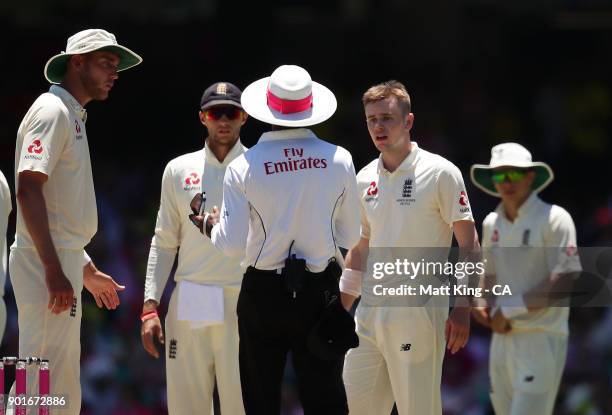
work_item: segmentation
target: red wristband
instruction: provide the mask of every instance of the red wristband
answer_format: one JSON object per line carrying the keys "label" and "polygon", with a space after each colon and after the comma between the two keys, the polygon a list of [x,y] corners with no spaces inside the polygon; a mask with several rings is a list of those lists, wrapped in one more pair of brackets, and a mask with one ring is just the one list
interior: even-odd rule
{"label": "red wristband", "polygon": [[140,316],[141,321],[144,322],[147,320],[158,317],[158,315],[157,310],[151,310],[149,311],[143,312]]}

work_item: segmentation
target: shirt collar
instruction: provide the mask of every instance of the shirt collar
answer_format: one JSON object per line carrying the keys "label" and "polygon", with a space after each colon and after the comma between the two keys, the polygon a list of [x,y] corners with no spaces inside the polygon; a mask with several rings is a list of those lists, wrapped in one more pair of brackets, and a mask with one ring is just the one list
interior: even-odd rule
{"label": "shirt collar", "polygon": [[[519,207],[517,217],[514,222],[523,218],[529,215],[540,202],[541,200],[535,192],[532,192],[522,205]],[[505,219],[508,220],[506,216],[505,211],[503,207],[503,203],[500,203],[496,210],[498,214]]]}
{"label": "shirt collar", "polygon": [[260,138],[258,142],[262,142],[278,140],[298,139],[307,138],[317,138],[315,134],[309,129],[303,128],[293,128],[289,129],[265,132]]}
{"label": "shirt collar", "polygon": [[59,97],[69,109],[73,111],[83,122],[86,122],[87,117],[87,113],[84,107],[80,105],[76,99],[65,89],[58,85],[51,85],[49,92]]}
{"label": "shirt collar", "polygon": [[[411,150],[410,152],[398,167],[393,173],[396,171],[406,171],[413,167],[415,163],[417,156],[419,152],[419,148],[417,142],[411,141]],[[389,173],[383,164],[382,153],[379,157],[377,169],[378,169],[378,173],[385,172]]]}
{"label": "shirt collar", "polygon": [[222,163],[218,160],[214,154],[208,146],[207,140],[205,141],[204,152],[205,160],[207,163],[211,163],[215,165],[224,167],[226,166],[237,157],[244,152],[244,148],[239,137],[238,139],[232,148],[228,153]]}

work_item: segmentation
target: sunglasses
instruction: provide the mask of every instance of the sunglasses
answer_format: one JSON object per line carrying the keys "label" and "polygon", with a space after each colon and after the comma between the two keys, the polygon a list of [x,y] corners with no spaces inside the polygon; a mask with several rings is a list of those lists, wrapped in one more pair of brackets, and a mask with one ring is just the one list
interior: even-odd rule
{"label": "sunglasses", "polygon": [[216,106],[203,111],[205,116],[207,120],[217,121],[221,119],[225,115],[228,120],[236,120],[241,116],[242,110],[235,106]]}
{"label": "sunglasses", "polygon": [[508,170],[499,172],[495,172],[491,173],[491,178],[493,182],[499,184],[503,183],[507,180],[512,183],[520,181],[524,178],[527,173],[527,170],[516,170]]}

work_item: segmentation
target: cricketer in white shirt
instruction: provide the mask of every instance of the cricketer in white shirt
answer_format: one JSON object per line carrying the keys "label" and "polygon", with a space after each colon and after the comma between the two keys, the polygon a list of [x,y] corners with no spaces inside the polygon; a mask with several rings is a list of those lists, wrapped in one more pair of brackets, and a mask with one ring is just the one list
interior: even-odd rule
{"label": "cricketer in white shirt", "polygon": [[[154,340],[167,344],[165,356],[169,415],[198,413],[204,415],[213,413],[213,392],[217,384],[221,412],[239,415],[244,414],[239,377],[238,354],[239,341],[236,308],[243,273],[239,259],[229,258],[220,251],[191,224],[191,200],[202,200],[203,193],[209,206],[222,204],[223,180],[228,165],[246,150],[238,137],[247,117],[240,104],[241,90],[230,82],[216,82],[205,89],[200,102],[199,120],[206,127],[207,133],[203,150],[179,156],[168,163],[163,174],[161,196],[154,237],[152,238],[146,275],[141,334],[142,343],[146,351],[155,358],[160,357]],[[157,308],[176,258],[177,266],[174,277],[177,284],[172,293],[165,321],[165,338]]]}
{"label": "cricketer in white shirt", "polygon": [[[471,250],[478,244],[471,211],[462,176],[458,168],[442,157],[422,149],[409,138],[415,116],[410,112],[410,99],[403,85],[395,80],[371,87],[363,96],[369,134],[381,155],[361,170],[357,175],[361,209],[361,242],[347,253],[346,268],[340,281],[344,306],[348,309],[362,292],[361,281],[372,276],[365,275],[374,254],[400,252],[410,255],[418,248],[450,248],[454,232],[460,247]],[[359,304],[355,315],[360,346],[349,351],[345,359],[344,378],[351,415],[389,414],[395,401],[400,415],[441,414],[441,378],[446,343],[453,354],[466,344],[469,336],[469,307],[465,298],[458,299],[450,317],[448,311],[448,296],[442,296],[433,304],[425,306],[386,306]]]}
{"label": "cricketer in white shirt", "polygon": [[515,143],[505,143],[493,147],[490,165],[476,165],[472,167],[472,179],[477,186],[486,192],[502,199],[496,210],[488,214],[483,222],[482,245],[486,268],[486,286],[496,285],[511,287],[512,295],[496,297],[495,308],[481,307],[473,309],[476,319],[493,330],[489,362],[490,396],[497,415],[542,414],[552,414],[565,363],[567,351],[569,308],[562,303],[550,303],[547,298],[550,292],[559,291],[571,292],[573,277],[582,270],[577,250],[576,230],[570,214],[563,208],[543,202],[536,194],[552,181],[553,175],[549,166],[541,162],[532,162],[530,153],[523,147]]}
{"label": "cricketer in white shirt", "polygon": [[238,332],[235,309],[243,273],[239,259],[227,257],[196,229],[189,220],[190,202],[197,193],[205,192],[209,206],[221,204],[223,191],[222,186],[224,174],[229,163],[246,150],[239,139],[221,163],[206,144],[203,150],[177,157],[168,163],[163,174],[160,205],[148,260],[144,301],[152,300],[159,304],[177,254],[178,258],[174,279],[178,283],[172,293],[165,322],[166,372],[168,395],[168,410],[170,414],[193,413],[206,413],[212,409],[213,393],[216,380],[222,409],[229,413],[244,414],[240,393],[238,361]]}

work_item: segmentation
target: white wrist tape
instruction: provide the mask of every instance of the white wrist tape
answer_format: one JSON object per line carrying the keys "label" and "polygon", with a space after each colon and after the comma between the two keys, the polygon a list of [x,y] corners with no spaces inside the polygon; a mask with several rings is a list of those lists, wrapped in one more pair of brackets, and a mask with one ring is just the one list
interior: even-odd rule
{"label": "white wrist tape", "polygon": [[340,283],[340,292],[348,294],[357,297],[361,295],[362,286],[363,272],[359,270],[355,270],[347,268],[345,268],[341,276]]}
{"label": "white wrist tape", "polygon": [[504,316],[508,319],[514,318],[520,315],[528,313],[529,311],[526,306],[521,295],[520,297],[506,297],[498,298],[498,303]]}

